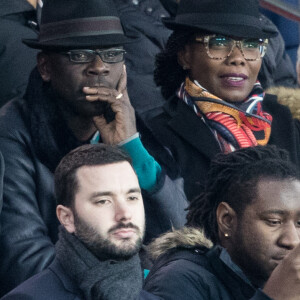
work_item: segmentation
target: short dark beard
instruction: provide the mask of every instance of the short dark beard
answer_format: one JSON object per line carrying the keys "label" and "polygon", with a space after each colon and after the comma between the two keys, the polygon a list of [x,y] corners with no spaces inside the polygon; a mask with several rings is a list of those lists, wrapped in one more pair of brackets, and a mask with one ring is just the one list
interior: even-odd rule
{"label": "short dark beard", "polygon": [[100,260],[114,259],[115,260],[124,260],[128,259],[139,252],[142,246],[142,241],[144,234],[144,232],[141,233],[138,227],[131,223],[123,224],[125,223],[120,223],[115,226],[108,231],[108,233],[120,228],[133,228],[137,230],[139,237],[134,244],[129,242],[129,239],[124,239],[124,244],[118,247],[107,238],[105,239],[99,235],[95,228],[92,227],[80,218],[75,211],[73,211],[74,217],[74,224],[76,229],[75,234],[80,241]]}
{"label": "short dark beard", "polygon": [[[237,264],[241,268],[243,272],[254,286],[258,288],[262,288],[268,279],[271,274],[269,274],[264,270],[262,266],[258,266],[257,264],[249,254],[247,250],[251,251],[251,249],[246,249],[244,242],[245,237],[243,235],[243,230],[242,225],[240,221],[238,221],[238,229],[239,227],[238,235],[235,241],[234,246],[235,252],[234,250],[234,255],[230,255],[233,262]],[[241,220],[242,216],[238,219]]]}

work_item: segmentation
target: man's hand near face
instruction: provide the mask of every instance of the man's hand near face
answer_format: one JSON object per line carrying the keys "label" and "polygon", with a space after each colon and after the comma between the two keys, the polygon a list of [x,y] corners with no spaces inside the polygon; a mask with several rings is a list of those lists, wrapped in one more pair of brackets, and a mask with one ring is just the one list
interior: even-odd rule
{"label": "man's hand near face", "polygon": [[108,103],[115,114],[115,119],[108,124],[104,116],[104,115],[97,116],[93,118],[96,127],[99,131],[102,139],[105,144],[115,145],[128,138],[135,134],[137,131],[136,126],[135,115],[134,110],[129,100],[127,89],[127,79],[126,68],[124,64],[123,71],[118,84],[117,89],[112,89],[104,87],[84,87],[83,91],[86,95],[86,100],[91,102],[96,101],[104,101]]}
{"label": "man's hand near face", "polygon": [[292,250],[278,265],[274,270],[265,285],[263,291],[270,297],[275,300],[300,300],[300,244]]}

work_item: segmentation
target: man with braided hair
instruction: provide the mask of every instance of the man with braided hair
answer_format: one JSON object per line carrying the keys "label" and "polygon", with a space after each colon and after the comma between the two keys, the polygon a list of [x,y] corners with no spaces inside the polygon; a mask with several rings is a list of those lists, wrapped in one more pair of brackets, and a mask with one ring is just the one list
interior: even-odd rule
{"label": "man with braided hair", "polygon": [[213,160],[203,192],[191,202],[187,219],[187,226],[183,229],[166,234],[154,241],[150,248],[153,257],[156,261],[146,281],[146,290],[166,300],[233,299],[256,299],[292,300],[300,299],[300,203],[299,199],[300,187],[300,175],[289,160],[286,152],[273,146],[242,148],[228,155],[220,154]]}

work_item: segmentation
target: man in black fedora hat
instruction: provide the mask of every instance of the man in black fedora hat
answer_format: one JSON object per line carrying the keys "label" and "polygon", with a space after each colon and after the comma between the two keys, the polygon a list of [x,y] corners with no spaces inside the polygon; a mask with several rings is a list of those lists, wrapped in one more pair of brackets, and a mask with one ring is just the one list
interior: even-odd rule
{"label": "man in black fedora hat", "polygon": [[[50,0],[44,2],[38,39],[24,40],[27,45],[41,50],[37,57],[37,66],[31,73],[26,93],[23,99],[15,99],[2,108],[0,119],[0,146],[6,165],[3,209],[1,218],[2,224],[1,242],[0,294],[6,292],[29,277],[45,269],[55,258],[54,244],[57,240],[58,228],[58,221],[55,214],[55,204],[53,186],[53,173],[61,158],[71,150],[83,144],[104,143],[121,147],[130,154],[143,192],[147,220],[146,233],[146,241],[174,226],[179,228],[184,222],[185,198],[176,169],[164,168],[163,163],[172,164],[173,160],[142,123],[137,120],[138,132],[134,112],[128,97],[126,85],[126,69],[124,63],[124,44],[131,41],[124,36],[113,2],[108,0],[91,0],[87,1],[75,0]],[[150,155],[143,145],[155,155],[155,159]]]}

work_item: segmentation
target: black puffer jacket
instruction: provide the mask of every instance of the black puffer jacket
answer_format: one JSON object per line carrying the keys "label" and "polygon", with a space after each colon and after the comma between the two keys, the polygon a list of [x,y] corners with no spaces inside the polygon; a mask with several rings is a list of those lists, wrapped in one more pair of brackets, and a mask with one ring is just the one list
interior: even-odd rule
{"label": "black puffer jacket", "polygon": [[[2,295],[33,275],[45,269],[53,260],[55,255],[54,244],[57,240],[58,224],[55,212],[56,206],[54,197],[53,172],[59,161],[65,154],[80,144],[65,125],[55,107],[55,99],[48,93],[36,69],[30,81],[25,99],[14,99],[2,108],[0,112],[0,150],[3,154],[6,166],[4,181],[3,208],[1,217],[0,254],[0,291]],[[167,170],[171,176],[169,178],[163,170],[156,188],[151,194],[143,193],[147,222],[146,232],[148,240],[168,230],[173,226],[180,227],[185,224],[185,216],[186,200],[183,192],[182,179],[176,177],[176,171]],[[154,141],[145,128],[140,126],[138,129],[145,141],[143,145],[154,146],[149,150],[159,155],[157,160],[172,160],[160,145]],[[51,98],[42,99],[45,93]],[[33,78],[36,85],[32,85]]]}

